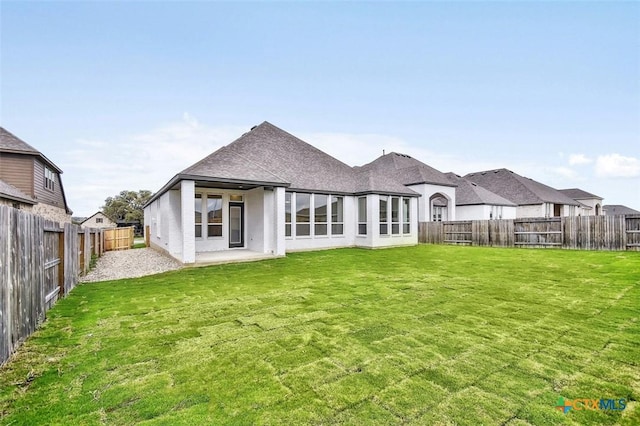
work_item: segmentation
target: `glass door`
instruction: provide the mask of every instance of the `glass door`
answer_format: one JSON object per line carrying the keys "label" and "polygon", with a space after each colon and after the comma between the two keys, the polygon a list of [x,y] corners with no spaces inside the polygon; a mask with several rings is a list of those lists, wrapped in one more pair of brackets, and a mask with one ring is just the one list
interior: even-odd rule
{"label": "glass door", "polygon": [[229,248],[244,247],[244,203],[237,203],[229,202]]}

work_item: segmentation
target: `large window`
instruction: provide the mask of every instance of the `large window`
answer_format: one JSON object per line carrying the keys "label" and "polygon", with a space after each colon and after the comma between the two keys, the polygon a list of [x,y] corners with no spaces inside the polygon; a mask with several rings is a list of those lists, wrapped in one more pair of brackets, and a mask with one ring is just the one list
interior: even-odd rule
{"label": "large window", "polygon": [[327,235],[327,208],[328,196],[321,194],[314,194],[314,229],[315,235],[319,236],[323,236]]}
{"label": "large window", "polygon": [[379,207],[380,235],[388,235],[388,197],[384,196],[380,196],[379,201]]}
{"label": "large window", "polygon": [[296,197],[296,236],[310,236],[310,194],[302,193],[297,193],[295,199]]}
{"label": "large window", "polygon": [[358,235],[367,235],[367,201],[366,197],[358,197]]}
{"label": "large window", "polygon": [[207,195],[207,237],[222,237],[222,196],[218,195]]}
{"label": "large window", "polygon": [[400,198],[396,197],[391,197],[391,224],[392,234],[400,234]]}
{"label": "large window", "polygon": [[405,234],[409,234],[411,229],[410,224],[410,207],[411,199],[409,198],[403,198],[403,233]]}
{"label": "large window", "polygon": [[292,234],[292,193],[287,192],[285,195],[285,236],[290,237]]}
{"label": "large window", "polygon": [[202,236],[202,194],[195,194],[194,204],[195,218],[195,238],[201,238]]}
{"label": "large window", "polygon": [[331,209],[331,224],[331,235],[343,235],[344,223],[343,214],[343,210],[344,198],[341,196],[332,196]]}
{"label": "large window", "polygon": [[55,174],[52,170],[45,166],[44,169],[44,187],[49,190],[54,191],[55,187]]}

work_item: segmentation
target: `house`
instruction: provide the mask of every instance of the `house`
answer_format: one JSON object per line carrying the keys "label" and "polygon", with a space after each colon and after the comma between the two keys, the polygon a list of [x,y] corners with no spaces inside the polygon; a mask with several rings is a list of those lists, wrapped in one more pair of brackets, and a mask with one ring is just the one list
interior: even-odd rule
{"label": "house", "polygon": [[117,227],[117,224],[102,212],[98,211],[91,216],[85,219],[80,222],[80,226],[84,228],[113,228]]}
{"label": "house", "polygon": [[185,264],[216,262],[231,258],[242,259],[282,256],[289,251],[342,247],[361,247],[372,248],[418,244],[418,199],[420,194],[389,176],[378,173],[375,169],[360,170],[349,166],[268,122],[263,122],[228,145],[223,147],[177,174],[152,196],[144,208],[145,235],[152,247],[164,251]]}
{"label": "house", "polygon": [[575,200],[555,189],[532,179],[521,176],[507,169],[500,169],[469,173],[464,178],[516,204],[516,218],[535,217],[545,217],[578,216],[580,204]]}
{"label": "house", "polygon": [[640,214],[640,211],[633,209],[623,205],[603,205],[603,212],[607,215],[633,215]]}
{"label": "house", "polygon": [[481,220],[504,219],[516,219],[517,204],[506,199],[478,185],[470,180],[450,172],[445,174],[451,182],[457,185],[455,190],[456,216],[457,220]]}
{"label": "house", "polygon": [[598,216],[603,215],[602,206],[603,198],[578,188],[571,188],[569,189],[559,189],[560,192],[576,201],[580,204],[580,211],[579,215],[584,216]]}
{"label": "house", "polygon": [[370,163],[356,169],[364,171],[373,171],[390,178],[406,186],[420,195],[418,211],[419,211],[419,222],[456,220],[456,184],[450,181],[445,174],[406,154],[392,152],[378,158]]}
{"label": "house", "polygon": [[0,192],[0,197],[6,203],[18,208],[24,208],[47,219],[62,223],[70,223],[72,211],[68,207],[61,179],[62,170],[40,152],[0,126],[0,179],[3,183]]}

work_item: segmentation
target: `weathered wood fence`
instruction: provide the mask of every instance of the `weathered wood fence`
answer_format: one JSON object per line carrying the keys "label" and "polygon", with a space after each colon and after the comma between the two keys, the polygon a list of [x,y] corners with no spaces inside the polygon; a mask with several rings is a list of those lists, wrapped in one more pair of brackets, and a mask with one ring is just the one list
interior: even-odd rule
{"label": "weathered wood fence", "polygon": [[452,244],[482,246],[489,246],[580,249],[585,250],[640,250],[640,215],[628,215],[626,216],[594,216],[539,218],[527,218],[504,220],[487,220],[436,222],[420,222],[419,227],[419,239],[420,243],[441,244]]}
{"label": "weathered wood fence", "polygon": [[29,213],[6,206],[0,206],[0,366],[4,363],[24,340],[31,334],[44,319],[47,311],[54,305],[57,300],[70,292],[77,284],[79,276],[87,272],[91,263],[92,255],[101,255],[104,251],[104,243],[102,231],[98,229],[84,229],[76,225],[68,224],[60,225]]}

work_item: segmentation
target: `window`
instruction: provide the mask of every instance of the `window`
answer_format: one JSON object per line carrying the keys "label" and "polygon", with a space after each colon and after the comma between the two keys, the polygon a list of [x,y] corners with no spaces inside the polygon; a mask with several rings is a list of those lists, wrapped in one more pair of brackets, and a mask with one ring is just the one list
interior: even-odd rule
{"label": "window", "polygon": [[230,201],[233,202],[243,202],[243,196],[241,195],[230,195]]}
{"label": "window", "polygon": [[443,213],[444,208],[441,206],[433,206],[433,221],[440,222],[438,221],[442,221]]}
{"label": "window", "polygon": [[400,233],[400,198],[396,197],[391,197],[391,219],[392,225],[391,223],[392,234],[396,235]]}
{"label": "window", "polygon": [[490,219],[502,219],[502,206],[491,206],[490,217]]}
{"label": "window", "polygon": [[367,235],[367,201],[366,197],[358,197],[358,235]]}
{"label": "window", "polygon": [[310,236],[310,194],[301,193],[297,193],[295,199],[296,197],[296,236]]}
{"label": "window", "polygon": [[52,170],[45,166],[44,171],[44,187],[49,190],[54,191],[55,187],[55,174]]}
{"label": "window", "polygon": [[405,234],[409,234],[411,230],[410,223],[410,211],[411,199],[409,198],[403,198],[403,233]]}
{"label": "window", "polygon": [[292,218],[292,193],[288,192],[285,195],[285,236],[289,237],[291,236],[292,226],[291,222]]}
{"label": "window", "polygon": [[388,197],[384,196],[380,196],[379,203],[379,207],[380,235],[388,235]]}
{"label": "window", "polygon": [[332,196],[331,209],[331,217],[332,215],[331,224],[331,235],[343,235],[344,222],[343,215],[343,206],[344,200],[342,196]]}
{"label": "window", "polygon": [[323,236],[327,235],[327,208],[328,196],[321,194],[314,194],[314,229],[315,235],[319,236]]}
{"label": "window", "polygon": [[103,223],[103,218],[98,217],[97,219],[96,217],[96,224],[101,223]]}
{"label": "window", "polygon": [[222,237],[222,195],[207,195],[207,237]]}
{"label": "window", "polygon": [[195,214],[195,238],[201,238],[202,236],[202,194],[195,194],[194,206]]}

